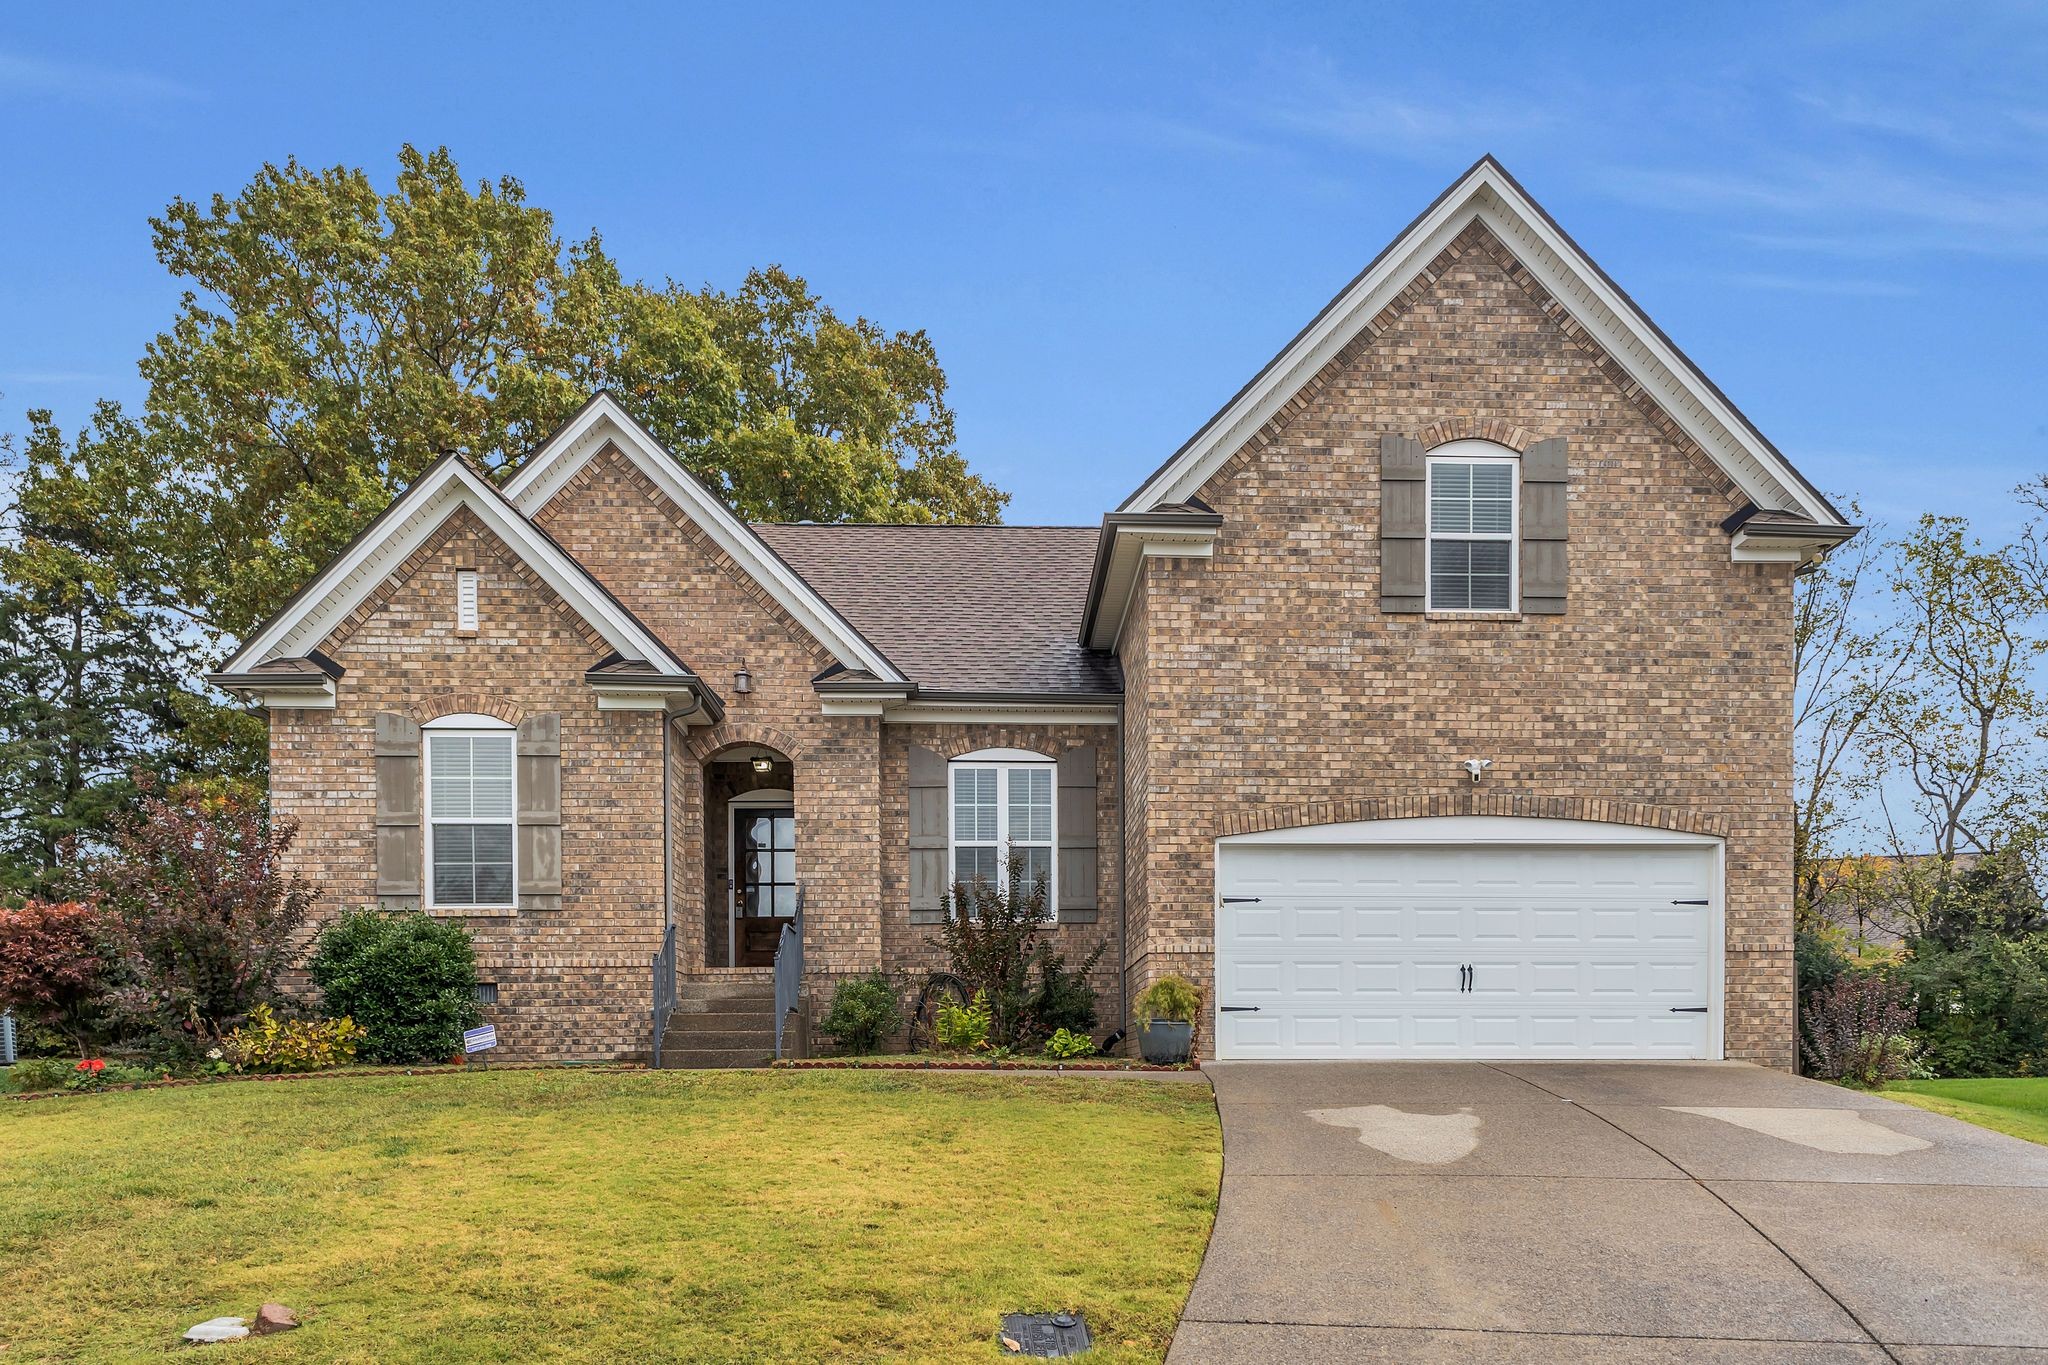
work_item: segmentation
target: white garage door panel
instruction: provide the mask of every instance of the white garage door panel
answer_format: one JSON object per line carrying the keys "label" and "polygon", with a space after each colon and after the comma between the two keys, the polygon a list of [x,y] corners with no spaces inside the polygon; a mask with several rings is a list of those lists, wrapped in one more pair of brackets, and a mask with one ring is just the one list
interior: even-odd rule
{"label": "white garage door panel", "polygon": [[1217,875],[1222,897],[1259,899],[1220,906],[1217,941],[1218,1004],[1258,1008],[1217,1014],[1218,1057],[1464,1056],[1715,1057],[1712,1015],[1690,1011],[1710,1004],[1716,918],[1710,905],[1673,905],[1710,898],[1716,870],[1712,847],[1498,845],[1222,846]]}

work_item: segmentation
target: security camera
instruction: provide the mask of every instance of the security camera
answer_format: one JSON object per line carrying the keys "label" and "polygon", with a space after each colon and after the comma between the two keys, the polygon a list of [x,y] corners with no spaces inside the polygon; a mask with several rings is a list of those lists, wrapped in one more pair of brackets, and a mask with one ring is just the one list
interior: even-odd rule
{"label": "security camera", "polygon": [[1493,766],[1492,760],[1480,758],[1462,760],[1462,766],[1469,775],[1474,783],[1479,782],[1486,770]]}

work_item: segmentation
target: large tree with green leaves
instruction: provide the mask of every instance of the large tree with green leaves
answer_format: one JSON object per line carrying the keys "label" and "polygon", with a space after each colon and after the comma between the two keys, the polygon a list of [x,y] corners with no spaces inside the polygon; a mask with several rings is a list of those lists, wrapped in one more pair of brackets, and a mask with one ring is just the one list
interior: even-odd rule
{"label": "large tree with green leaves", "polygon": [[151,225],[157,257],[185,288],[172,324],[150,343],[140,365],[149,393],[139,414],[106,403],[69,438],[39,412],[13,475],[0,588],[0,803],[8,825],[0,879],[40,884],[67,834],[93,834],[130,795],[129,768],[244,783],[261,774],[261,723],[211,703],[192,676],[264,618],[440,454],[457,451],[492,472],[510,466],[596,390],[609,389],[698,476],[748,519],[984,522],[998,519],[1007,497],[970,471],[957,451],[945,377],[928,336],[838,316],[800,278],[777,267],[753,271],[735,292],[629,281],[595,234],[569,244],[513,178],[468,185],[448,152],[404,149],[388,192],[361,169],[266,165],[235,195],[173,202]]}

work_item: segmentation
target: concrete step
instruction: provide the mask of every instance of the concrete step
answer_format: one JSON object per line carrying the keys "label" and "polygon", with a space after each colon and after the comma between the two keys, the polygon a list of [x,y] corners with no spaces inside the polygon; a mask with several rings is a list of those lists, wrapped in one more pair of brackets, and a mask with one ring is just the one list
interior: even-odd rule
{"label": "concrete step", "polygon": [[768,1048],[663,1048],[662,1069],[721,1069],[766,1067],[772,1059],[772,1045]]}
{"label": "concrete step", "polygon": [[773,1009],[754,1009],[734,1010],[720,1009],[701,1011],[678,1011],[670,1017],[670,1031],[686,1029],[693,1031],[708,1030],[716,1031],[761,1028],[772,1030],[774,1023]]}
{"label": "concrete step", "polygon": [[772,1008],[775,994],[773,983],[702,983],[685,981],[678,984],[678,1004],[700,1004],[707,1002],[740,1001],[760,1004],[766,1008]]}
{"label": "concrete step", "polygon": [[762,1050],[772,1055],[774,1047],[774,1033],[771,1027],[725,1030],[670,1029],[664,1043],[664,1050]]}

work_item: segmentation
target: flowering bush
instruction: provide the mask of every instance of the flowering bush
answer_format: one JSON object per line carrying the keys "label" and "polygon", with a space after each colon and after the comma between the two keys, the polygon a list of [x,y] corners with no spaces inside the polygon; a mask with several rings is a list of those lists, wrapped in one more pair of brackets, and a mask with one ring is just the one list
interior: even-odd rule
{"label": "flowering bush", "polygon": [[347,1017],[314,1021],[278,1019],[268,1005],[258,1004],[246,1024],[225,1035],[218,1050],[219,1059],[239,1071],[296,1072],[328,1069],[352,1061],[365,1032]]}
{"label": "flowering bush", "polygon": [[159,1078],[160,1073],[139,1067],[115,1065],[110,1067],[103,1059],[90,1058],[78,1061],[64,1082],[65,1088],[80,1091],[100,1091],[113,1086],[137,1084]]}
{"label": "flowering bush", "polygon": [[1849,972],[1807,997],[1802,1024],[1802,1049],[1811,1075],[1869,1086],[1907,1077],[1913,1069],[1917,1046],[1912,1034],[1917,1014],[1906,985],[1881,974]]}
{"label": "flowering bush", "polygon": [[18,909],[0,909],[0,1008],[12,1009],[20,1018],[59,1031],[83,1055],[104,1024],[104,1005],[114,967],[115,954],[108,944],[108,926],[98,911],[88,904],[32,901]]}

